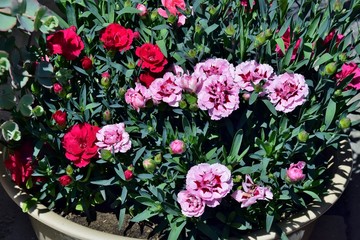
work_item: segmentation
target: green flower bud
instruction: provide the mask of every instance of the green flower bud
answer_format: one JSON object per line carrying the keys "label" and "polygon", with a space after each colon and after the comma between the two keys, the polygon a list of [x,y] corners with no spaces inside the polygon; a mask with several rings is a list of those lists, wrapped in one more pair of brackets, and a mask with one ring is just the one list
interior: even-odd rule
{"label": "green flower bud", "polygon": [[241,175],[237,175],[233,178],[233,182],[238,183],[242,181],[242,176]]}
{"label": "green flower bud", "polygon": [[126,2],[125,0],[124,7],[131,7],[131,1],[127,0]]}
{"label": "green flower bud", "polygon": [[40,88],[39,84],[35,83],[32,83],[30,87],[31,91],[34,95],[38,95],[40,92]]}
{"label": "green flower bud", "polygon": [[299,142],[305,142],[307,141],[309,137],[309,133],[304,130],[302,130],[298,135],[297,137]]}
{"label": "green flower bud", "polygon": [[170,24],[172,24],[176,23],[177,19],[177,17],[173,15],[170,15],[167,20]]}
{"label": "green flower bud", "polygon": [[119,93],[119,97],[122,98],[125,96],[126,90],[124,88],[120,88],[118,92]]}
{"label": "green flower bud", "polygon": [[334,11],[337,12],[341,12],[343,8],[343,2],[342,4],[341,0],[336,0],[334,4]]}
{"label": "green flower bud", "polygon": [[211,15],[215,15],[217,11],[217,10],[214,6],[210,6],[209,11],[209,12]]}
{"label": "green flower bud", "polygon": [[195,32],[197,33],[201,33],[202,29],[202,26],[200,24],[196,24],[195,27]]}
{"label": "green flower bud", "polygon": [[266,37],[264,32],[262,32],[258,34],[255,39],[255,44],[254,42],[255,47],[258,47],[264,44],[266,40]]}
{"label": "green flower bud", "polygon": [[194,112],[196,112],[199,108],[197,104],[198,103],[192,103],[191,105],[190,103],[189,109]]}
{"label": "green flower bud", "polygon": [[100,82],[101,86],[102,86],[106,89],[109,88],[110,84],[111,84],[110,79],[106,77],[102,77]]}
{"label": "green flower bud", "polygon": [[194,49],[192,49],[188,51],[187,55],[191,58],[195,58],[197,54],[197,51]]}
{"label": "green flower bud", "polygon": [[342,90],[339,89],[335,91],[334,94],[334,95],[338,97],[342,95]]}
{"label": "green flower bud", "polygon": [[112,158],[112,154],[111,151],[110,151],[106,149],[102,149],[100,152],[101,157],[103,160],[107,160],[106,161],[111,159]]}
{"label": "green flower bud", "polygon": [[111,114],[110,110],[108,109],[107,109],[103,112],[102,116],[105,121],[107,121],[111,120],[112,115]]}
{"label": "green flower bud", "polygon": [[157,153],[159,154],[155,155],[154,160],[156,163],[156,164],[160,164],[162,161],[162,154],[161,153]]}
{"label": "green flower bud", "polygon": [[158,18],[158,12],[156,11],[152,11],[150,15],[150,19],[152,23],[153,22],[157,20],[156,19]]}
{"label": "green flower bud", "polygon": [[270,29],[266,29],[265,32],[265,37],[268,38],[269,38],[273,35],[273,31]]}
{"label": "green flower bud", "polygon": [[33,114],[37,117],[38,117],[42,116],[45,112],[42,106],[39,105],[35,106],[32,110]]}
{"label": "green flower bud", "polygon": [[157,165],[156,162],[152,159],[145,159],[143,162],[143,166],[146,171],[150,173],[153,173],[155,170]]}
{"label": "green flower bud", "polygon": [[150,133],[154,131],[154,128],[152,126],[148,126],[148,132]]}
{"label": "green flower bud", "polygon": [[181,100],[179,104],[179,106],[181,109],[185,109],[187,106],[187,105],[186,101],[182,100]]}
{"label": "green flower bud", "polygon": [[225,35],[226,34],[229,36],[233,36],[235,33],[235,29],[233,25],[231,23],[230,25],[226,27],[225,31]]}
{"label": "green flower bud", "polygon": [[66,174],[70,176],[73,174],[73,169],[71,165],[68,165],[66,168]]}
{"label": "green flower bud", "polygon": [[10,67],[10,63],[8,59],[4,57],[1,57],[0,60],[0,76],[2,76],[6,73],[5,72],[9,71]]}
{"label": "green flower bud", "polygon": [[347,60],[347,55],[345,53],[341,53],[338,57],[341,62],[346,62]]}
{"label": "green flower bud", "polygon": [[337,68],[336,63],[334,62],[330,62],[332,63],[329,63],[326,65],[324,70],[325,74],[329,75],[333,75],[336,72]]}
{"label": "green flower bud", "polygon": [[342,129],[346,129],[350,127],[351,126],[351,122],[350,118],[345,117],[345,118],[340,119],[339,123],[339,127]]}

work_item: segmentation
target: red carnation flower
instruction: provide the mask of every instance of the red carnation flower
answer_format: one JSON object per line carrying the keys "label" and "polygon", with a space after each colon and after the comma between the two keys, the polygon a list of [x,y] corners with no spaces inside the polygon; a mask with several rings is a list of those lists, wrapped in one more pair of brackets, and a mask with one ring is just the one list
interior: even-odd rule
{"label": "red carnation flower", "polygon": [[67,186],[72,183],[72,179],[71,177],[67,175],[64,175],[58,178],[59,183],[63,186]]}
{"label": "red carnation flower", "polygon": [[85,56],[86,57],[83,57],[81,61],[82,67],[83,69],[88,70],[92,69],[93,65],[91,64],[93,64],[91,59],[89,57]]}
{"label": "red carnation flower", "polygon": [[15,150],[13,153],[9,154],[9,158],[4,161],[5,167],[10,171],[11,175],[11,179],[19,186],[26,183],[29,178],[30,178],[33,171],[32,157],[33,155],[33,146],[30,142],[26,142],[22,144],[20,148]]}
{"label": "red carnation flower", "polygon": [[108,25],[105,29],[101,34],[100,39],[104,44],[104,47],[108,50],[113,50],[124,51],[129,50],[133,41],[134,35],[133,31],[131,29],[127,29],[122,26],[121,25],[116,23],[111,23],[113,24]]}
{"label": "red carnation flower", "polygon": [[78,167],[84,167],[88,165],[93,157],[97,154],[98,148],[95,144],[96,140],[96,134],[100,128],[96,126],[91,125],[87,123],[80,123],[82,124],[77,124],[71,127],[69,131],[65,134],[62,143],[63,147],[66,151],[65,155],[67,159],[74,162],[74,165]]}
{"label": "red carnation flower", "polygon": [[60,111],[62,110],[57,110],[52,116],[52,117],[59,126],[62,127],[66,125],[67,117],[67,116],[66,112]]}
{"label": "red carnation flower", "polygon": [[76,32],[76,27],[72,26],[67,29],[61,30],[60,30],[52,34],[47,37],[47,46],[51,54],[58,54],[62,55],[68,60],[72,60],[76,59],[84,48],[84,44],[81,39],[80,36],[78,36]]}
{"label": "red carnation flower", "polygon": [[150,43],[146,43],[141,46],[136,48],[136,52],[135,53],[140,59],[137,65],[144,69],[148,69],[152,72],[154,73],[158,73],[162,71],[168,62],[158,46]]}

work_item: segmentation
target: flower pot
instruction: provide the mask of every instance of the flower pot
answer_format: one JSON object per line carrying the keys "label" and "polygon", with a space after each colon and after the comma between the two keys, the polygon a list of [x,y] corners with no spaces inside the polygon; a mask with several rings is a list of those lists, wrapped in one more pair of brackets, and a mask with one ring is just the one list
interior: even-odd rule
{"label": "flower pot", "polygon": [[[312,202],[307,209],[280,223],[279,226],[292,240],[299,239],[307,239],[310,235],[315,221],[331,207],[339,198],[343,192],[349,180],[352,168],[352,152],[348,141],[343,141],[337,152],[329,152],[329,172],[331,181],[328,187],[328,194],[322,198],[322,202]],[[95,230],[85,227],[68,220],[48,209],[43,204],[38,204],[31,209],[29,213],[32,225],[39,240],[62,239],[67,240],[80,239],[99,240],[103,239],[110,240],[115,239],[119,240],[134,239],[110,234]],[[9,196],[20,206],[23,201],[28,197],[26,193],[12,183],[4,168],[4,164],[0,164],[0,182]],[[264,230],[260,230],[243,237],[245,239],[255,239],[259,240],[278,239],[279,237],[276,232],[272,232],[268,233]]]}

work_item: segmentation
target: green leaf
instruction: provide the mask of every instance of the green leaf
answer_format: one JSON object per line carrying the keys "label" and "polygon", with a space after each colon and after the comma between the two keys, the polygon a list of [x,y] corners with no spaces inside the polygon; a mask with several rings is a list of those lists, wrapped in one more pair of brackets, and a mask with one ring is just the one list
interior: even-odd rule
{"label": "green leaf", "polygon": [[334,58],[333,57],[331,54],[327,53],[324,54],[316,60],[313,66],[314,68],[321,65],[322,64]]}
{"label": "green leaf", "polygon": [[284,53],[285,53],[285,47],[284,42],[282,38],[277,38],[279,39],[275,39],[276,42],[280,48],[281,52]]}
{"label": "green leaf", "polygon": [[179,237],[182,231],[186,224],[186,220],[184,219],[181,220],[183,221],[180,221],[174,224],[176,226],[172,226],[171,229],[170,234],[169,232],[168,240],[179,239]]}
{"label": "green leaf", "polygon": [[34,102],[34,98],[31,94],[27,94],[23,96],[22,96],[17,107],[17,111],[20,111],[23,116],[28,117],[32,115],[32,108],[31,106]]}
{"label": "green leaf", "polygon": [[265,99],[262,100],[263,102],[270,111],[274,116],[277,116],[277,112],[274,106],[269,100]]}
{"label": "green leaf", "polygon": [[[153,216],[157,215],[159,213],[153,212],[148,209],[138,214],[131,219],[131,222],[140,222],[148,219],[152,217]],[[176,238],[175,238],[173,239],[178,239]]]}
{"label": "green leaf", "polygon": [[20,16],[19,18],[18,16],[18,20],[21,26],[20,27],[26,31],[31,32],[33,32],[35,30],[34,27],[34,22],[30,19],[29,18],[24,16]]}
{"label": "green leaf", "polygon": [[161,51],[167,59],[168,57],[168,56],[166,44],[165,40],[159,40],[157,41],[156,42],[156,43],[159,47]]}
{"label": "green leaf", "polygon": [[266,217],[266,232],[269,232],[271,228],[274,218],[274,215],[271,215],[267,214]]}
{"label": "green leaf", "polygon": [[0,33],[1,31],[5,32],[8,31],[13,28],[16,24],[17,20],[16,17],[7,15],[0,13],[0,23],[1,21],[0,28]]}
{"label": "green leaf", "polygon": [[51,88],[53,84],[52,81],[54,69],[51,63],[49,62],[40,62],[37,67],[36,70],[35,77],[38,82],[43,86],[46,88]]}
{"label": "green leaf", "polygon": [[16,123],[11,120],[7,121],[4,122],[4,123],[0,125],[0,128],[2,132],[2,135],[6,142],[7,141],[12,141],[10,140],[19,141],[21,138],[21,132],[19,131],[19,127]]}
{"label": "green leaf", "polygon": [[218,236],[214,230],[213,232],[213,229],[208,225],[200,221],[199,221],[197,225],[197,228],[204,234],[209,238],[207,239],[216,240],[218,239]]}
{"label": "green leaf", "polygon": [[304,194],[305,193],[317,200],[317,201],[321,202],[321,200],[319,196],[314,192],[306,190],[304,190]]}
{"label": "green leaf", "polygon": [[218,24],[214,24],[210,26],[205,29],[205,31],[208,35],[212,32],[217,28],[220,26]]}
{"label": "green leaf", "polygon": [[118,16],[120,16],[124,14],[137,14],[141,13],[141,11],[133,7],[125,7],[123,8],[119,11],[117,13]]}
{"label": "green leaf", "polygon": [[229,155],[234,157],[238,157],[239,151],[241,146],[243,135],[243,130],[241,129],[239,129],[236,133],[233,139],[233,140],[231,148],[230,153]]}
{"label": "green leaf", "polygon": [[1,85],[0,88],[0,109],[3,109],[10,110],[14,107],[16,106],[15,99],[16,101],[16,98],[12,89],[10,85]]}
{"label": "green leaf", "polygon": [[331,99],[330,98],[329,103],[326,109],[325,118],[325,130],[329,127],[333,120],[335,116],[336,110],[336,103]]}

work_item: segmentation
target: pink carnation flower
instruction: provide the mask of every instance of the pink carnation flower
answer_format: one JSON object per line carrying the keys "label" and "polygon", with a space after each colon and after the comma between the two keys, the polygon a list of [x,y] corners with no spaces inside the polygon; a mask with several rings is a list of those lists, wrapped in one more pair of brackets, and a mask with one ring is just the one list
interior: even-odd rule
{"label": "pink carnation flower", "polygon": [[183,75],[176,78],[176,82],[184,91],[192,93],[198,93],[202,87],[202,85],[203,81],[200,79],[195,77],[195,76],[188,74],[183,74]]}
{"label": "pink carnation flower", "polygon": [[189,192],[190,191],[184,190],[180,192],[179,192],[177,196],[177,200],[181,207],[181,210],[184,215],[188,217],[197,217],[201,216],[204,212],[205,208],[205,204],[203,200],[198,196]]}
{"label": "pink carnation flower", "polygon": [[186,147],[184,142],[181,140],[175,139],[177,140],[175,140],[170,143],[170,147],[171,153],[176,154],[181,154],[185,151]]}
{"label": "pink carnation flower", "polygon": [[210,76],[215,75],[225,75],[229,77],[230,78],[234,78],[234,73],[235,69],[233,65],[229,63],[226,59],[216,58],[214,59],[209,59],[204,62],[199,63],[195,65],[194,70],[193,76],[197,78],[199,78],[204,81],[205,80]]}
{"label": "pink carnation flower", "polygon": [[139,14],[140,16],[144,16],[148,13],[147,8],[144,4],[139,4],[141,3],[137,4],[136,8],[140,11],[141,11]]}
{"label": "pink carnation flower", "polygon": [[228,116],[234,111],[239,108],[239,89],[238,85],[234,83],[232,78],[228,77],[225,75],[217,76],[219,75],[211,75],[203,84],[203,86],[198,94],[198,105],[201,110],[207,110],[212,120],[218,120],[224,117]]}
{"label": "pink carnation flower", "polygon": [[151,96],[149,91],[146,87],[139,83],[136,83],[135,88],[135,89],[132,88],[128,89],[126,93],[125,94],[125,99],[126,103],[131,105],[135,110],[139,112],[140,108],[144,108],[146,106],[146,102],[150,99],[151,99]]}
{"label": "pink carnation flower", "polygon": [[336,79],[340,82],[350,75],[352,75],[352,79],[345,89],[347,90],[353,88],[357,90],[360,90],[360,69],[356,63],[352,62],[348,63],[345,63],[342,65],[341,72],[337,73],[336,75]]}
{"label": "pink carnation flower", "polygon": [[[184,25],[185,23],[186,17],[178,11],[178,8],[184,10],[185,10],[186,5],[184,0],[163,0],[161,1],[164,7],[168,10],[170,14],[175,16],[179,16],[177,25],[180,26]],[[159,8],[158,11],[159,15],[165,18],[167,18],[169,17],[166,10]]]}
{"label": "pink carnation flower", "polygon": [[227,195],[230,191],[233,185],[233,183],[230,170],[226,166],[216,163],[211,165],[206,163],[204,163],[191,167],[187,174],[186,179],[186,189],[192,194],[199,197],[204,201],[207,206],[211,207],[215,207],[220,204],[221,199]]}
{"label": "pink carnation flower", "polygon": [[128,151],[131,147],[131,143],[129,135],[125,130],[125,124],[123,123],[119,123],[117,124],[107,125],[102,127],[96,134],[97,141],[96,144],[100,149],[106,149],[114,153],[118,153],[119,152],[124,153]]}
{"label": "pink carnation flower", "polygon": [[150,92],[152,96],[152,98],[155,104],[157,104],[161,101],[168,103],[170,106],[174,107],[178,107],[182,96],[182,89],[175,82],[175,77],[172,72],[168,72],[162,77],[164,78],[159,78],[154,80],[149,87]]}
{"label": "pink carnation flower", "polygon": [[245,175],[245,180],[242,184],[242,190],[237,190],[231,195],[237,202],[241,203],[241,207],[248,207],[253,204],[254,204],[259,200],[266,200],[273,199],[273,195],[269,188],[256,185],[253,181],[249,175]]}
{"label": "pink carnation flower", "polygon": [[240,64],[235,68],[235,77],[234,82],[238,83],[241,90],[245,90],[249,92],[255,91],[254,90],[254,85],[258,85],[263,80],[269,80],[271,76],[272,78],[273,73],[273,69],[270,65],[266,64],[259,64],[253,60],[251,61],[247,61]]}
{"label": "pink carnation flower", "polygon": [[286,73],[281,75],[273,77],[273,79],[266,87],[266,91],[270,100],[270,102],[274,104],[276,110],[287,113],[292,111],[298,106],[303,104],[306,100],[306,98],[309,93],[308,85],[307,85],[303,76],[299,74],[294,74]]}
{"label": "pink carnation flower", "polygon": [[286,173],[286,177],[287,181],[292,182],[296,182],[304,180],[306,176],[307,175],[303,174],[303,170],[306,164],[305,162],[301,161],[300,160],[297,164],[291,163],[289,169],[287,169]]}

